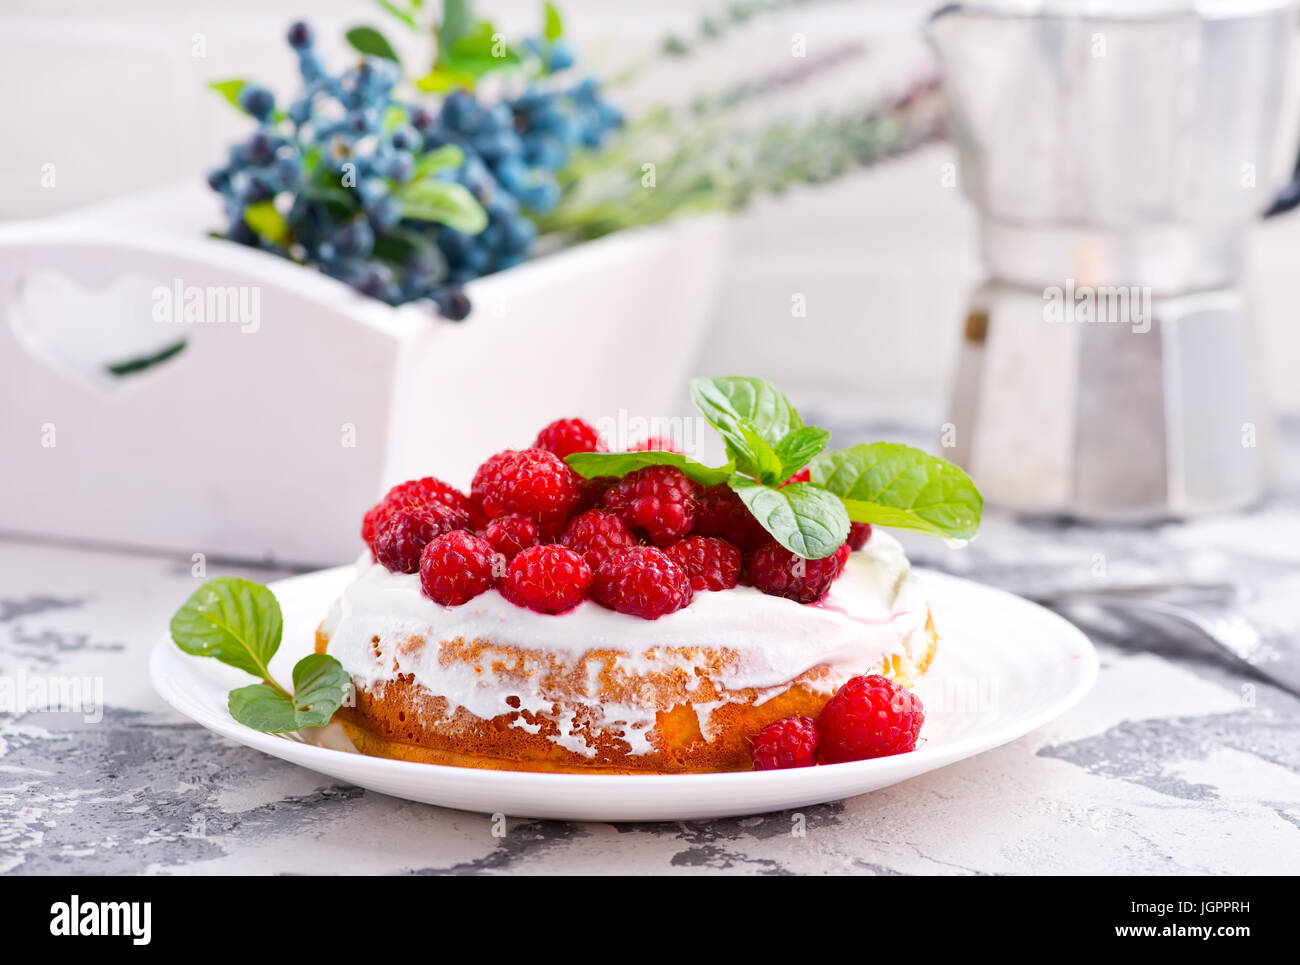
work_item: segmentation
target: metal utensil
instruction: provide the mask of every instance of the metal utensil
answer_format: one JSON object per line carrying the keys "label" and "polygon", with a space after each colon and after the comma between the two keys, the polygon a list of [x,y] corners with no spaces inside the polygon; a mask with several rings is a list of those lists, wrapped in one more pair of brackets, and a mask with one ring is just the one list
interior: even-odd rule
{"label": "metal utensil", "polygon": [[1171,629],[1192,631],[1199,639],[1268,680],[1300,696],[1300,646],[1245,615],[1252,595],[1228,583],[1204,584],[1157,584],[1090,590],[1067,590],[1038,595],[1036,601],[1081,624],[1104,626],[1106,619],[1138,622],[1169,638]]}

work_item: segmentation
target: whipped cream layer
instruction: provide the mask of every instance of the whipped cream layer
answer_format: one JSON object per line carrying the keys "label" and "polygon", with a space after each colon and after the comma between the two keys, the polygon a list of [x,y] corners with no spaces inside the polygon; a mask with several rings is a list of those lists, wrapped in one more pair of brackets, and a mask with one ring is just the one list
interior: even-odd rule
{"label": "whipped cream layer", "polygon": [[[731,651],[736,657],[710,678],[729,691],[755,689],[762,703],[812,667],[829,667],[825,683],[830,690],[896,654],[920,660],[928,646],[926,601],[898,541],[877,529],[865,547],[851,555],[845,570],[824,599],[808,606],[743,586],[716,592],[697,592],[688,607],[653,621],[621,614],[587,600],[563,614],[549,615],[518,607],[492,589],[457,608],[437,604],[423,594],[417,574],[392,574],[366,556],[357,565],[357,576],[336,601],[321,627],[330,640],[328,649],[367,691],[381,689],[384,682],[409,674],[429,692],[486,720],[518,709],[552,714],[555,702],[515,680],[499,681],[490,667],[440,660],[439,641],[484,641],[495,645],[546,651],[572,665],[584,660],[591,650],[612,650],[624,655],[618,665],[629,673],[667,672],[677,666],[692,672],[693,662],[673,648],[707,648]],[[647,739],[656,708],[604,705],[604,719],[627,732],[634,754],[652,750]],[[702,731],[707,738],[709,705],[696,704]],[[578,753],[591,754],[584,741],[556,741]],[[592,694],[603,661],[591,660]],[[423,647],[400,647],[414,635],[428,640]],[[518,705],[506,704],[506,697],[518,698]],[[379,638],[379,657],[372,639]]]}

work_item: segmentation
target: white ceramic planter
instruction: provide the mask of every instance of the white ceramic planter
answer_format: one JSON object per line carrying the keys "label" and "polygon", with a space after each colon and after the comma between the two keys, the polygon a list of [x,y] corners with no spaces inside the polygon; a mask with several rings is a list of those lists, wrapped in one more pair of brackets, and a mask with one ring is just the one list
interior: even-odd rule
{"label": "white ceramic planter", "polygon": [[[508,445],[527,445],[541,424],[556,416],[615,417],[620,410],[647,417],[675,413],[716,295],[725,255],[727,224],[715,217],[622,234],[555,254],[471,284],[474,312],[461,324],[442,321],[422,307],[389,308],[331,279],[273,256],[201,236],[212,221],[212,199],[188,188],[120,202],[78,216],[0,226],[0,434],[6,496],[0,503],[0,530],[238,558],[325,565],[355,556],[360,514],[390,483],[429,473],[464,486],[483,457]],[[158,350],[182,338],[186,348],[155,367],[126,377],[112,376],[105,365]],[[244,320],[215,321],[232,290]],[[202,321],[184,319],[196,292]]]}

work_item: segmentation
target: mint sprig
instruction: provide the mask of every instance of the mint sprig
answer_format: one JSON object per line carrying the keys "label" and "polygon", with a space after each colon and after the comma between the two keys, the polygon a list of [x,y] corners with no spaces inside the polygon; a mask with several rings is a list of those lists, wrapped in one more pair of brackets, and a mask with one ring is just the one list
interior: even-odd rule
{"label": "mint sprig", "polygon": [[188,654],[212,658],[260,678],[262,682],[231,691],[227,702],[231,715],[239,722],[259,731],[281,733],[327,724],[349,694],[350,676],[333,656],[313,653],[299,661],[292,671],[294,690],[290,692],[274,680],[268,666],[280,646],[284,624],[279,603],[268,588],[255,582],[235,577],[220,577],[202,584],[175,613],[169,626],[174,643]]}
{"label": "mint sprig", "polygon": [[770,487],[735,473],[728,481],[728,485],[736,492],[754,517],[787,549],[806,559],[819,559],[832,555],[847,539],[850,526],[849,517],[842,502],[833,494],[807,483],[797,483],[779,488]]}
{"label": "mint sprig", "polygon": [[400,206],[402,217],[420,221],[440,223],[466,234],[477,234],[485,228],[488,222],[488,216],[478,199],[464,186],[454,182],[426,178],[422,180],[412,180],[393,193]]}
{"label": "mint sprig", "polygon": [[566,457],[566,462],[576,473],[584,478],[612,477],[619,478],[635,470],[654,465],[668,465],[681,470],[686,476],[707,487],[726,482],[736,467],[730,463],[723,467],[713,468],[678,453],[662,451],[639,451],[622,453],[575,453]]}
{"label": "mint sprig", "polygon": [[564,26],[561,14],[556,5],[548,0],[544,3],[543,12],[544,23],[543,34],[547,42],[553,42],[562,38],[564,34]]}
{"label": "mint sprig", "polygon": [[[823,453],[831,438],[828,430],[804,424],[796,409],[778,389],[760,378],[730,376],[692,379],[690,396],[703,416],[721,435],[730,461],[723,467],[710,467],[676,453],[656,452],[572,454],[565,460],[583,478],[618,477],[649,465],[671,465],[706,487],[725,483],[733,490],[768,533],[786,549],[809,560],[829,557],[845,542],[851,522],[864,522],[945,537],[969,539],[978,528],[983,500],[967,473],[942,459],[908,446],[886,443],[854,446],[838,452]],[[782,484],[805,465],[811,470],[809,483]]]}
{"label": "mint sprig", "polygon": [[982,497],[968,475],[955,465],[917,449],[899,444],[881,442],[858,445],[814,458],[810,465],[812,483],[840,496],[853,521],[914,530],[934,536],[968,539],[976,535],[982,512]]}
{"label": "mint sprig", "polygon": [[235,719],[255,729],[271,733],[291,732],[306,727],[319,727],[327,725],[341,702],[339,687],[345,695],[348,681],[346,673],[334,657],[323,654],[311,654],[299,661],[292,671],[294,692],[286,695],[276,684],[260,683],[236,689],[229,694],[228,705]]}
{"label": "mint sprig", "polygon": [[781,464],[780,478],[786,479],[808,464],[810,460],[825,449],[829,442],[831,434],[828,430],[808,426],[790,431],[775,447],[775,453]]}
{"label": "mint sprig", "polygon": [[[783,461],[776,449],[788,436],[804,428],[798,413],[781,392],[764,380],[748,377],[693,378],[691,385],[692,400],[706,420],[722,435],[728,455],[741,473],[767,485],[779,484],[789,473],[783,474]],[[825,447],[825,440],[814,452]]]}
{"label": "mint sprig", "polygon": [[346,31],[345,39],[349,45],[363,55],[373,56],[389,60],[400,66],[400,59],[392,45],[382,33],[373,27],[363,25],[354,27]]}

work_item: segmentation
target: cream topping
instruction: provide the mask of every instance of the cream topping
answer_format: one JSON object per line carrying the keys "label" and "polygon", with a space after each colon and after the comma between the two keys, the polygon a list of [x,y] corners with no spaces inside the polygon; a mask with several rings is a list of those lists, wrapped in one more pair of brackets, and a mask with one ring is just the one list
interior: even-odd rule
{"label": "cream topping", "polygon": [[[392,574],[366,556],[358,564],[356,577],[335,603],[321,627],[330,638],[329,650],[367,690],[407,673],[430,692],[485,719],[518,709],[552,713],[553,702],[515,680],[499,681],[488,666],[477,669],[457,660],[441,664],[437,641],[478,640],[524,649],[549,651],[571,665],[595,649],[621,652],[619,667],[632,674],[666,670],[679,666],[689,670],[693,663],[671,648],[707,647],[734,651],[737,659],[711,678],[727,690],[757,689],[761,700],[774,695],[807,670],[825,664],[831,671],[824,683],[831,689],[896,653],[917,659],[927,645],[925,599],[898,541],[877,529],[863,549],[852,554],[844,572],[821,602],[806,606],[747,587],[696,593],[689,607],[652,621],[611,611],[587,600],[564,614],[546,615],[516,606],[492,589],[459,607],[444,607],[423,596],[417,574]],[[652,750],[646,738],[654,721],[654,708],[605,704],[604,721],[623,730],[635,754]],[[404,652],[396,645],[414,635],[426,638],[429,644]],[[578,753],[592,754],[580,737],[557,741]],[[593,695],[603,662],[593,659],[588,661]],[[708,707],[697,706],[704,735],[708,737]],[[378,635],[383,658],[377,657],[372,640]],[[519,698],[519,708],[505,704],[510,696]]]}

